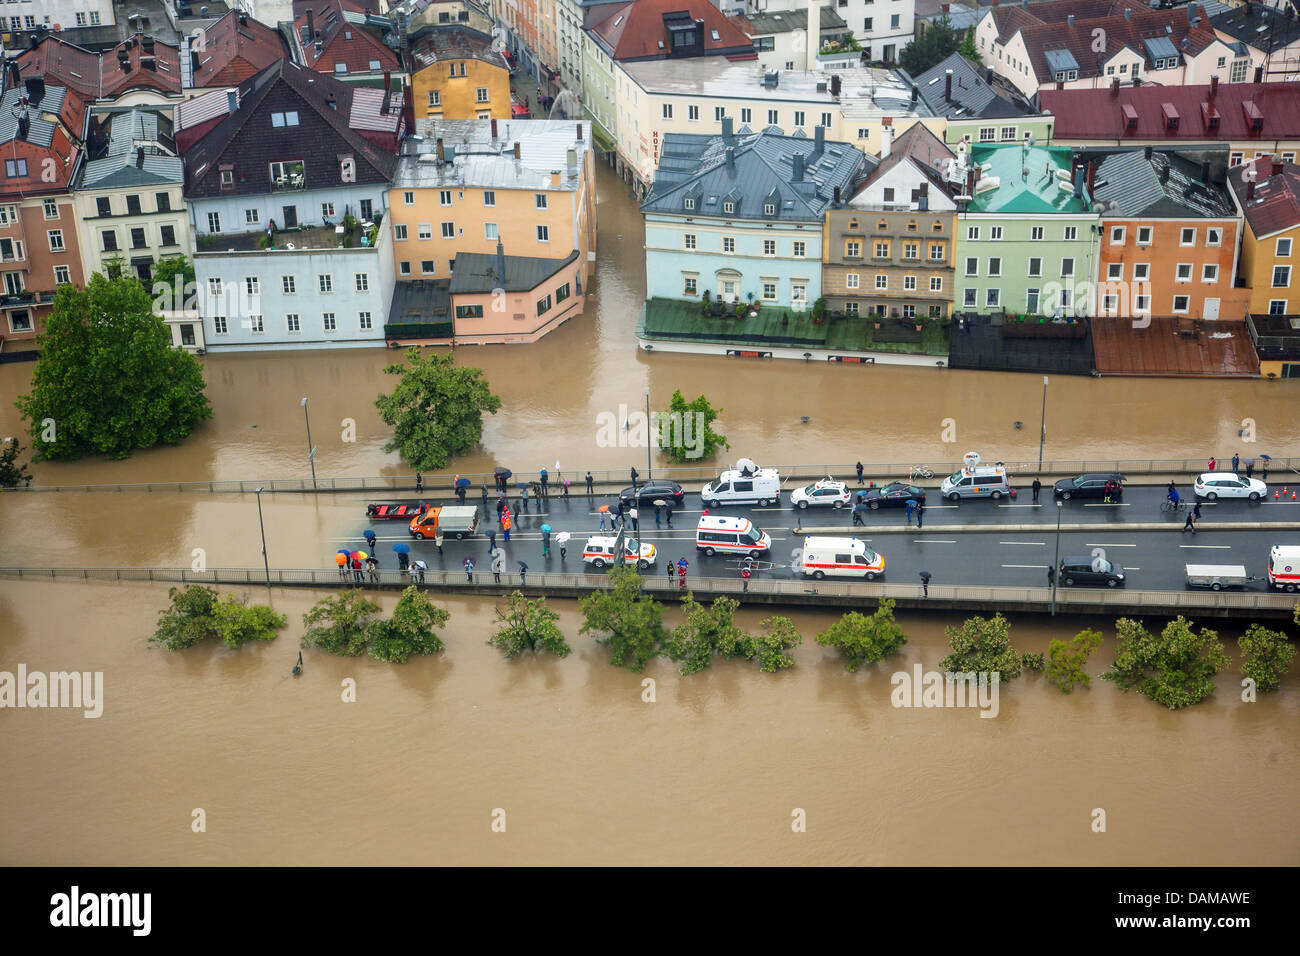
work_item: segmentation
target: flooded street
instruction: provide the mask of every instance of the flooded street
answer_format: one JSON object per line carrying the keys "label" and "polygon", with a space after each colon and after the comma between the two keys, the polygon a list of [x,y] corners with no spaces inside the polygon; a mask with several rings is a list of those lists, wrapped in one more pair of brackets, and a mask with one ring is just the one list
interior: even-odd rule
{"label": "flooded street", "polygon": [[[1300,864],[1300,845],[1290,819],[1300,779],[1300,692],[1293,683],[1255,705],[1237,703],[1237,661],[1219,677],[1216,698],[1177,714],[1102,682],[1066,697],[1034,675],[1003,688],[997,719],[980,719],[976,710],[895,709],[889,705],[889,675],[918,663],[933,669],[946,649],[940,618],[902,618],[911,642],[886,664],[852,675],[811,638],[833,615],[793,614],[804,636],[793,670],[772,676],[733,663],[681,678],[666,661],[651,665],[658,701],[641,702],[641,677],[607,665],[604,650],[578,635],[576,604],[556,601],[574,656],[506,663],[485,641],[493,624],[490,601],[451,599],[446,654],[399,667],[307,651],[304,676],[291,678],[303,612],[318,594],[275,591],[272,601],[291,621],[276,643],[235,652],[208,646],[174,654],[145,644],[167,595],[164,586],[19,583],[0,583],[0,645],[6,668],[104,670],[104,716],[90,721],[75,711],[5,710],[4,862],[24,864],[736,863],[761,864]],[[1018,621],[1012,633],[1019,650],[1043,651],[1050,636],[1072,634],[1085,622],[1062,620],[1056,629]],[[808,833],[790,832],[793,808],[808,812]],[[190,833],[191,810],[206,810],[207,833]],[[489,831],[496,807],[508,814],[505,837]],[[357,681],[357,703],[341,703],[341,680]],[[1107,833],[1090,832],[1090,813],[1107,810]],[[1088,669],[1096,675],[1114,647],[1108,638]]]}
{"label": "flooded street", "polygon": [[[918,664],[937,670],[953,615],[899,615],[911,642],[889,662],[853,675],[813,639],[837,614],[791,612],[804,637],[793,670],[773,675],[728,662],[684,678],[665,660],[650,665],[659,700],[642,703],[642,676],[608,666],[606,651],[580,635],[577,602],[554,601],[574,655],[506,663],[486,642],[496,623],[491,599],[436,596],[452,613],[445,655],[397,666],[307,652],[304,676],[290,677],[306,609],[326,592],[275,590],[270,602],[290,619],[278,642],[232,652],[210,645],[175,654],[145,643],[168,596],[165,585],[0,581],[0,669],[104,671],[105,715],[94,721],[73,710],[1,710],[0,862],[15,864],[811,864],[1300,865],[1293,804],[1300,789],[1300,678],[1295,667],[1279,693],[1241,704],[1234,624],[1219,628],[1232,658],[1213,699],[1177,714],[1095,678],[1114,657],[1109,621],[1018,618],[1012,633],[1018,650],[1046,652],[1048,641],[1094,625],[1108,636],[1089,664],[1094,688],[1067,696],[1032,674],[1003,688],[996,720],[969,710],[891,708],[889,674]],[[645,285],[641,219],[623,186],[602,166],[599,263],[587,314],[532,345],[464,348],[457,360],[482,368],[503,409],[486,420],[482,446],[447,470],[623,468],[644,463],[644,450],[597,446],[597,415],[644,408],[644,388],[662,408],[675,388],[711,400],[732,451],[770,462],[952,461],[971,448],[1007,460],[1036,457],[1042,384],[1039,376],[885,367],[818,366],[638,352],[632,336]],[[34,463],[37,484],[310,477],[301,397],[308,396],[319,476],[410,474],[383,446],[390,434],[373,405],[396,353],[375,349],[204,357],[214,416],[182,445],[112,462]],[[1048,388],[1046,458],[1295,455],[1300,433],[1294,382],[1058,378]],[[128,493],[0,495],[0,535],[12,564],[90,566],[189,565],[200,548],[209,567],[261,566],[258,514],[254,495]],[[262,495],[271,567],[320,567],[336,536],[361,526],[364,495]],[[23,433],[13,401],[29,387],[31,364],[0,364],[0,436]],[[509,815],[505,838],[489,830],[495,807]],[[808,833],[790,833],[794,808],[808,812]],[[1253,419],[1259,442],[1240,445],[1242,420]],[[190,832],[191,810],[206,810],[207,833]],[[343,679],[357,680],[357,703],[340,702]],[[1107,811],[1107,833],[1091,832],[1093,808]],[[955,445],[940,440],[944,419],[955,421]],[[743,611],[740,623],[753,629],[765,614]],[[357,441],[342,440],[350,418]]]}

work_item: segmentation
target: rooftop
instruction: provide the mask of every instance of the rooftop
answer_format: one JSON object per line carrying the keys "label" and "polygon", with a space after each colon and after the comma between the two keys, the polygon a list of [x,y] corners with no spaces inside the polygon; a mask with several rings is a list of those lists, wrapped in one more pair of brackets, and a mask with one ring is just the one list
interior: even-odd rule
{"label": "rooftop", "polygon": [[1290,16],[1280,10],[1270,8],[1258,3],[1250,3],[1211,16],[1211,22],[1215,29],[1258,49],[1269,51],[1280,50],[1300,39],[1300,17]]}
{"label": "rooftop", "polygon": [[[48,148],[52,145],[58,124],[46,118],[47,114],[61,115],[69,98],[68,91],[60,86],[45,85],[40,100],[33,99],[26,111],[28,124],[26,135],[22,137],[17,113],[23,111],[19,100],[28,95],[28,90],[21,86],[7,90],[0,101],[0,144],[6,144],[18,139],[39,147]],[[73,131],[80,134],[80,127]]]}
{"label": "rooftop", "polygon": [[[568,258],[562,259],[512,256],[477,253],[458,253],[455,259],[455,267],[450,284],[450,294],[486,294],[500,288],[508,292],[529,292],[576,258],[580,254],[575,250]],[[500,274],[504,264],[504,277]]]}
{"label": "rooftop", "polygon": [[956,154],[922,123],[915,123],[893,141],[890,152],[861,184],[855,194],[859,194],[895,166],[906,160],[912,160],[937,188],[950,195],[954,192],[953,185],[946,180],[945,173]]}
{"label": "rooftop", "polygon": [[[1054,138],[1061,141],[1084,140],[1110,140],[1229,141],[1300,138],[1300,83],[1220,83],[1212,96],[1209,85],[1173,87],[1161,86],[1121,87],[1117,94],[1108,89],[1080,90],[1044,90],[1038,95],[1042,108],[1055,116]],[[1167,103],[1176,111],[1180,120],[1176,129],[1169,129],[1164,108]],[[1260,129],[1252,130],[1253,110],[1259,114]]]}
{"label": "rooftop", "polygon": [[[320,71],[342,75],[401,69],[401,64],[396,52],[384,44],[379,37],[364,28],[367,13],[379,15],[378,3],[374,0],[364,3],[350,0],[295,0],[293,7],[294,23],[293,28],[304,64]],[[309,12],[315,42],[308,36]],[[336,68],[340,63],[346,68],[341,72]]]}
{"label": "rooftop", "polygon": [[[236,85],[288,55],[282,37],[276,30],[240,12],[231,11],[203,31],[202,49],[194,48],[193,56],[197,57],[198,67],[194,72],[193,87],[197,89],[216,86]],[[191,2],[191,9],[198,9],[198,4]]]}
{"label": "rooftop", "polygon": [[1092,193],[1094,200],[1112,203],[1114,207],[1104,214],[1108,216],[1192,217],[1219,218],[1234,217],[1236,210],[1225,188],[1201,178],[1201,166],[1171,152],[1154,150],[1149,158],[1141,148],[1109,155],[1097,166]]}
{"label": "rooftop", "polygon": [[[771,12],[764,11],[729,18],[731,23],[750,37],[770,35],[805,30],[807,22],[807,9],[796,9]],[[848,30],[848,24],[836,11],[832,5],[822,4],[820,8],[820,30],[823,32]]]}
{"label": "rooftop", "polygon": [[606,53],[616,60],[665,58],[673,54],[673,32],[701,28],[693,21],[702,20],[702,36],[697,35],[693,55],[754,55],[751,39],[707,0],[637,0],[633,2],[598,6],[591,11],[585,30]]}
{"label": "rooftop", "polygon": [[[591,144],[591,121],[555,120],[494,121],[490,120],[438,121],[432,137],[409,137],[404,141],[393,182],[395,188],[450,186],[485,188],[555,190],[576,190],[579,186],[586,153]],[[445,156],[450,154],[450,162],[437,163],[437,138],[442,138]],[[571,172],[567,163],[570,149],[575,151],[575,167]],[[552,171],[561,171],[559,186],[552,185]],[[520,145],[520,160],[514,159],[514,143]],[[495,122],[498,134],[494,139],[491,133]]]}
{"label": "rooftop", "polygon": [[478,31],[459,26],[431,28],[425,31],[411,45],[410,54],[413,73],[436,63],[450,60],[475,59],[507,71],[509,67],[502,55],[494,49],[491,37]]}
{"label": "rooftop", "polygon": [[1088,205],[1070,189],[1061,188],[1062,178],[1057,174],[1063,170],[1068,176],[1071,172],[1071,149],[1030,144],[1026,143],[995,145],[977,145],[971,148],[972,161],[979,168],[989,163],[990,168],[982,172],[981,181],[997,178],[998,186],[980,192],[979,184],[967,211],[978,213],[1029,213],[1076,214],[1089,212]]}
{"label": "rooftop", "polygon": [[[171,135],[170,107],[135,107],[127,110],[96,118],[101,120],[92,134],[92,159],[85,165],[80,188],[106,189],[181,184],[184,180],[183,161],[175,155]],[[99,139],[106,134],[108,140]]]}
{"label": "rooftop", "polygon": [[[1300,226],[1300,167],[1292,163],[1276,162],[1270,157],[1263,158],[1229,169],[1228,182],[1256,238],[1263,238]],[[1248,200],[1249,184],[1248,176],[1254,176],[1254,196]]]}
{"label": "rooftop", "polygon": [[351,232],[352,245],[345,246],[341,225],[308,226],[288,231],[276,231],[271,246],[263,248],[262,243],[268,233],[266,229],[241,233],[223,233],[213,236],[210,243],[205,236],[199,246],[197,254],[224,254],[228,252],[258,252],[265,254],[299,251],[316,251],[347,248],[353,252],[371,252],[375,247],[362,245],[364,229],[360,224]]}
{"label": "rooftop", "polygon": [[[1024,101],[1017,102],[999,93],[981,74],[981,70],[960,54],[954,53],[915,79],[924,103],[936,114],[951,119],[987,119],[1020,117],[1034,115],[1035,111]],[[948,89],[947,71],[952,71],[950,98],[946,93]]]}
{"label": "rooftop", "polygon": [[[399,281],[394,284],[393,294],[385,327],[386,334],[391,327],[404,325],[417,326],[440,322],[451,322],[449,289],[450,279],[416,279]],[[450,327],[445,330],[445,334],[450,335]]]}

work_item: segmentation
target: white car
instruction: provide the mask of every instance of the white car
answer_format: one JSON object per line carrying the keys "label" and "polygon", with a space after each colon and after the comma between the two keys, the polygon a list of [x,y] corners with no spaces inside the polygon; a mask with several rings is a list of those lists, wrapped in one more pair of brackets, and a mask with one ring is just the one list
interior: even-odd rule
{"label": "white car", "polygon": [[[615,536],[590,536],[584,545],[583,560],[598,569],[602,569],[614,563],[614,554]],[[634,538],[625,538],[623,560],[626,565],[634,564],[643,571],[655,563],[656,549],[654,545],[647,543],[640,543]]]}
{"label": "white car", "polygon": [[1254,478],[1247,478],[1225,472],[1210,472],[1199,475],[1194,485],[1194,491],[1197,496],[1213,501],[1220,497],[1229,498],[1247,498],[1252,501],[1258,501],[1266,496],[1267,486],[1264,481]]}
{"label": "white car", "polygon": [[828,478],[806,486],[794,489],[790,496],[792,506],[805,510],[811,506],[826,506],[841,509],[849,505],[851,497],[849,490],[844,482],[835,481]]}

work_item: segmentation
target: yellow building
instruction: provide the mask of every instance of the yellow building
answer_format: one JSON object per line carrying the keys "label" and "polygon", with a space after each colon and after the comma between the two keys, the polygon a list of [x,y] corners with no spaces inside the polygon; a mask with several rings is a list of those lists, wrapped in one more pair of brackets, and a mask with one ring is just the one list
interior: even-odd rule
{"label": "yellow building", "polygon": [[1230,170],[1229,181],[1245,220],[1238,277],[1251,289],[1249,312],[1255,315],[1277,315],[1294,316],[1300,313],[1300,282],[1295,281],[1295,267],[1300,255],[1300,166],[1266,156]]}
{"label": "yellow building", "polygon": [[508,66],[502,55],[493,49],[491,37],[478,31],[459,26],[429,28],[418,35],[411,43],[411,81],[417,130],[425,129],[420,120],[508,119],[512,116]]}
{"label": "yellow building", "polygon": [[[428,288],[453,277],[453,264],[462,255],[471,266],[479,257],[490,267],[498,255],[498,243],[510,266],[508,272],[518,292],[554,277],[557,289],[566,288],[552,303],[577,297],[563,308],[519,310],[503,300],[502,308],[455,319],[455,342],[530,341],[565,319],[581,313],[585,289],[594,271],[597,220],[594,164],[590,121],[551,120],[491,121],[436,122],[423,141],[408,141],[399,159],[388,202],[393,231],[393,256],[397,285],[422,281]],[[457,282],[467,281],[456,268]]]}

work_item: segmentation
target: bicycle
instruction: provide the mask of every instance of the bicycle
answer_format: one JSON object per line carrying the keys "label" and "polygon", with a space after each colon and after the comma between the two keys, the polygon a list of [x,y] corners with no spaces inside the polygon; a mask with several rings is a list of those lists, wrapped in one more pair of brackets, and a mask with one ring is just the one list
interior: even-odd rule
{"label": "bicycle", "polygon": [[1185,510],[1187,506],[1187,501],[1180,499],[1177,503],[1167,498],[1161,502],[1160,508],[1161,512],[1166,514]]}
{"label": "bicycle", "polygon": [[909,469],[909,480],[917,478],[929,479],[934,477],[934,471],[925,465],[916,465]]}

